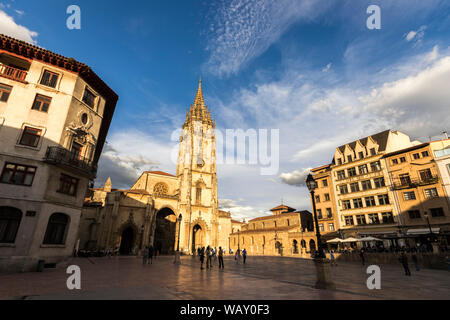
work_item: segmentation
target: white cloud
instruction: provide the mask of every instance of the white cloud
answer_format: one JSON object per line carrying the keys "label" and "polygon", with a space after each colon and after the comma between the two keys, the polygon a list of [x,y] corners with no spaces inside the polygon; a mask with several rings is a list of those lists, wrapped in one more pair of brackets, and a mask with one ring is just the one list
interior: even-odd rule
{"label": "white cloud", "polygon": [[281,181],[286,184],[296,186],[304,186],[305,184],[305,180],[307,176],[311,171],[312,168],[305,168],[300,171],[296,170],[286,173],[282,173],[280,176]]}
{"label": "white cloud", "polygon": [[12,17],[2,10],[0,10],[0,33],[19,39],[32,44],[36,44],[38,42],[34,39],[38,36],[38,33],[16,23]]}
{"label": "white cloud", "polygon": [[412,30],[408,32],[405,36],[406,41],[409,42],[414,40],[415,44],[416,45],[421,43],[425,35],[425,31],[427,27],[428,26],[422,26],[417,30]]}
{"label": "white cloud", "polygon": [[330,70],[332,63],[328,63],[322,70],[322,72],[328,72]]}
{"label": "white cloud", "polygon": [[17,10],[16,8],[15,12],[20,16],[24,15],[24,11],[20,10]]}

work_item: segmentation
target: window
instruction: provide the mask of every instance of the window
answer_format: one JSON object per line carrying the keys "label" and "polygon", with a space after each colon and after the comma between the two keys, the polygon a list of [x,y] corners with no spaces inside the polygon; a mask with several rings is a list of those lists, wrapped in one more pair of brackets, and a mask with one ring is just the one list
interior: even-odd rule
{"label": "window", "polygon": [[353,156],[349,155],[347,157],[348,162],[351,162],[352,161],[352,157]]}
{"label": "window", "polygon": [[440,208],[430,208],[430,210],[432,217],[440,217],[444,216],[444,212],[442,207]]}
{"label": "window", "polygon": [[356,168],[354,167],[348,169],[348,174],[350,177],[355,176],[357,175],[356,170]]}
{"label": "window", "polygon": [[322,233],[324,231],[324,227],[323,224],[319,224],[319,229]]}
{"label": "window", "polygon": [[58,74],[45,70],[40,83],[43,85],[55,88],[57,83],[58,78]]}
{"label": "window", "polygon": [[397,159],[393,159],[392,162],[393,166],[394,165],[398,164],[398,160]]}
{"label": "window", "polygon": [[347,185],[341,185],[339,186],[340,194],[347,194],[348,192],[348,190]]}
{"label": "window", "polygon": [[428,157],[429,155],[428,151],[423,151],[422,153],[422,157]]}
{"label": "window", "polygon": [[374,155],[376,155],[376,151],[375,148],[371,148],[370,150],[370,154],[373,156]]}
{"label": "window", "polygon": [[7,102],[9,97],[12,90],[12,87],[2,84],[0,84],[0,101],[3,102]]}
{"label": "window", "polygon": [[317,217],[318,219],[322,219],[322,210],[321,209],[317,209]]}
{"label": "window", "polygon": [[404,200],[408,201],[409,200],[414,200],[416,199],[414,191],[410,191],[412,192],[404,192],[403,195]]}
{"label": "window", "polygon": [[201,203],[201,201],[202,189],[199,187],[197,187],[196,190],[196,201],[197,203]]}
{"label": "window", "polygon": [[356,215],[357,224],[360,225],[364,225],[366,224],[366,220],[365,215]]}
{"label": "window", "polygon": [[330,196],[327,192],[325,195],[324,193],[325,201],[330,201]]}
{"label": "window", "polygon": [[69,219],[67,215],[60,213],[55,213],[50,216],[46,232],[44,238],[43,244],[58,244],[60,245],[65,243],[65,238],[67,227],[68,227]]}
{"label": "window", "polygon": [[59,188],[57,192],[73,196],[77,195],[76,194],[78,183],[79,180],[77,179],[64,174],[61,174],[60,179],[60,184]]}
{"label": "window", "polygon": [[39,143],[42,131],[41,129],[32,128],[32,127],[25,126],[19,144],[32,147],[37,147]]}
{"label": "window", "polygon": [[96,95],[87,88],[85,88],[84,94],[82,100],[84,102],[89,106],[92,108],[94,108],[95,104]]}
{"label": "window", "polygon": [[431,170],[429,169],[425,169],[427,170],[423,170],[419,171],[419,174],[422,181],[428,181],[432,179],[432,177]]}
{"label": "window", "polygon": [[363,152],[359,152],[358,155],[359,155],[359,159],[363,159],[364,157],[364,153]]}
{"label": "window", "polygon": [[368,214],[369,223],[372,224],[379,224],[380,222],[379,218],[378,213],[371,213],[373,214]]}
{"label": "window", "polygon": [[385,205],[390,204],[390,202],[388,194],[384,194],[382,195],[378,195],[378,199],[379,205]]}
{"label": "window", "polygon": [[48,111],[52,98],[37,94],[35,98],[34,102],[32,106],[32,110],[35,110],[44,112],[48,112]]}
{"label": "window", "polygon": [[351,192],[358,192],[359,190],[359,185],[356,181],[355,183],[351,183],[350,186]]}
{"label": "window", "polygon": [[73,142],[71,150],[71,160],[79,160],[81,158],[81,154],[83,146],[81,144],[74,142]]}
{"label": "window", "polygon": [[326,179],[324,180],[322,180],[323,187],[327,187],[328,185],[328,183]]}
{"label": "window", "polygon": [[359,172],[360,176],[362,174],[367,174],[368,172],[368,168],[366,164],[362,165],[358,167]]}
{"label": "window", "polygon": [[409,218],[412,219],[417,219],[421,218],[420,211],[421,210],[410,210],[409,212],[408,210]]}
{"label": "window", "polygon": [[335,229],[334,228],[334,224],[333,223],[329,223],[328,225],[329,231],[334,231]]}
{"label": "window", "polygon": [[316,203],[320,203],[320,195],[316,195],[315,197],[315,201]]}
{"label": "window", "polygon": [[425,197],[427,198],[431,198],[438,197],[438,193],[436,188],[432,188],[428,189],[425,189]]}
{"label": "window", "polygon": [[326,208],[327,214],[327,218],[332,218],[333,214],[332,216],[332,212],[331,208]]}
{"label": "window", "polygon": [[367,207],[371,207],[376,205],[375,200],[376,199],[372,196],[368,197],[365,197],[366,208]]}
{"label": "window", "polygon": [[351,207],[350,200],[343,200],[343,209],[346,210],[351,209]]}
{"label": "window", "polygon": [[354,221],[353,216],[345,216],[345,223],[347,226],[352,225],[354,225]]}
{"label": "window", "polygon": [[17,208],[9,207],[3,206],[5,207],[0,207],[0,243],[14,243],[16,238],[17,232],[19,228],[22,216],[22,212]]}
{"label": "window", "polygon": [[342,160],[343,159],[339,158],[338,157],[337,162],[338,165],[342,165]]}
{"label": "window", "polygon": [[413,159],[417,160],[418,159],[420,158],[420,154],[419,153],[415,153],[414,155],[413,153]]}
{"label": "window", "polygon": [[400,175],[399,176],[401,185],[406,186],[406,185],[410,185],[411,184],[411,180],[409,174],[402,174]]}
{"label": "window", "polygon": [[394,221],[392,212],[384,212],[386,213],[382,213],[382,219],[383,223],[394,223]]}
{"label": "window", "polygon": [[374,180],[375,188],[385,187],[383,186],[385,186],[385,182],[384,177],[379,177],[381,178],[375,178]]}
{"label": "window", "polygon": [[287,221],[287,226],[290,226],[290,222],[288,218]]}
{"label": "window", "polygon": [[399,161],[400,159],[400,163],[402,163],[406,162],[406,158],[404,157],[400,157]]}
{"label": "window", "polygon": [[345,171],[343,170],[341,170],[337,172],[337,176],[338,180],[346,179],[345,178]]}
{"label": "window", "polygon": [[36,167],[32,167],[10,163],[6,163],[5,165],[0,179],[1,183],[6,183],[18,185],[31,186],[33,182],[36,170]]}
{"label": "window", "polygon": [[372,189],[371,181],[370,180],[366,180],[361,182],[362,188],[364,190],[368,190]]}
{"label": "window", "polygon": [[363,207],[363,203],[361,198],[355,198],[357,199],[353,199],[353,207],[356,208],[361,208]]}
{"label": "window", "polygon": [[373,162],[369,165],[371,166],[371,171],[373,172],[382,170],[381,169],[381,165],[379,161],[375,161],[377,162]]}

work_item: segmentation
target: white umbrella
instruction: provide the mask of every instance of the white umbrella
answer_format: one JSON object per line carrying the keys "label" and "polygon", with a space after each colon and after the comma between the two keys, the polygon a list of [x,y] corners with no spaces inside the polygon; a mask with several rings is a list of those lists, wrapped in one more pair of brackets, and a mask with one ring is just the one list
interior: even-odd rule
{"label": "white umbrella", "polygon": [[342,239],[338,238],[333,238],[335,239],[328,240],[327,243],[338,243],[342,242]]}
{"label": "white umbrella", "polygon": [[358,240],[361,241],[382,241],[382,239],[377,238],[370,236],[366,237],[364,237]]}
{"label": "white umbrella", "polygon": [[345,243],[350,242],[356,242],[361,240],[351,237],[343,240],[341,241]]}

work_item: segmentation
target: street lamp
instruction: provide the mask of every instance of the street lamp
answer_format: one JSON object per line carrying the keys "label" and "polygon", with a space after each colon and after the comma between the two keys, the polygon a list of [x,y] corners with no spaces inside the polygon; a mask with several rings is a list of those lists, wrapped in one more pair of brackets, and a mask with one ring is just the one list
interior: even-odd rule
{"label": "street lamp", "polygon": [[317,184],[312,175],[313,174],[309,174],[305,180],[306,184],[311,195],[313,211],[316,232],[316,236],[318,244],[318,249],[319,253],[315,256],[314,261],[316,269],[317,280],[316,281],[315,288],[320,289],[334,289],[335,286],[331,279],[330,267],[329,260],[326,258],[322,247],[320,231],[319,228],[315,202],[314,193],[315,189],[317,188]]}
{"label": "street lamp", "polygon": [[240,250],[240,236],[239,238],[240,234],[240,230],[236,231],[238,232],[238,250]]}
{"label": "street lamp", "polygon": [[430,223],[429,218],[427,211],[424,212],[424,217],[426,218],[430,233],[431,236],[433,233],[432,228]]}
{"label": "street lamp", "polygon": [[317,187],[317,183],[316,182],[311,174],[309,174],[306,179],[305,181],[308,188],[311,194],[311,195],[313,210],[314,219],[316,232],[316,236],[318,244],[318,249],[319,253],[318,253],[317,257],[321,258],[325,258],[321,240],[321,236],[319,228],[317,215],[315,202],[314,191]]}
{"label": "street lamp", "polygon": [[179,264],[181,264],[180,253],[179,248],[180,240],[181,228],[182,214],[180,213],[177,219],[179,227],[178,234],[177,249],[175,253],[175,258],[174,263]]}

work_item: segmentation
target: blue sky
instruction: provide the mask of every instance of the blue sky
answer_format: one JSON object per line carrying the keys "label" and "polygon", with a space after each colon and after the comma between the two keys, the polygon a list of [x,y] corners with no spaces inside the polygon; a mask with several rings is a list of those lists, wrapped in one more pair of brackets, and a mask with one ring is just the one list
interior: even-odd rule
{"label": "blue sky", "polygon": [[[309,199],[302,181],[309,168],[330,162],[336,146],[389,128],[402,131],[424,141],[449,129],[450,73],[450,1],[427,0],[351,1],[288,0],[172,1],[126,1],[0,0],[0,31],[88,64],[118,93],[120,98],[100,164],[97,185],[111,175],[114,187],[127,188],[142,170],[155,169],[175,173],[175,165],[169,160],[175,144],[171,139],[172,132],[182,125],[188,105],[193,102],[198,79],[201,75],[206,104],[212,109],[219,130],[259,128],[280,130],[280,169],[273,176],[260,176],[258,167],[253,165],[218,165],[219,191],[222,207],[230,210],[236,218],[262,216],[283,199],[284,203],[299,209],[309,209]],[[66,7],[76,3],[81,9],[81,30],[67,30],[66,25]],[[373,3],[381,7],[381,30],[370,30],[366,27],[367,7]]]}

